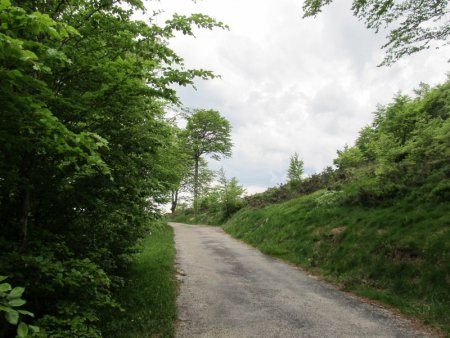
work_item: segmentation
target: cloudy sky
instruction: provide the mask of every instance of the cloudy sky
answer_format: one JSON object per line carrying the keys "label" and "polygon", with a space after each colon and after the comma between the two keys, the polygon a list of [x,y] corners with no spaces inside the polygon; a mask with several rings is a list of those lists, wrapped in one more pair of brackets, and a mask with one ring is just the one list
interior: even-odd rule
{"label": "cloudy sky", "polygon": [[234,144],[233,156],[220,162],[210,161],[211,168],[217,169],[223,166],[228,176],[234,176],[252,193],[285,182],[290,156],[296,151],[304,161],[307,174],[319,172],[335,158],[336,150],[353,143],[360,129],[372,121],[372,114],[378,103],[387,104],[397,92],[410,93],[421,81],[431,84],[443,82],[450,69],[450,47],[427,51],[406,58],[389,68],[375,66],[382,61],[384,53],[380,49],[386,34],[376,34],[352,16],[350,0],[337,0],[315,19],[302,19],[302,0],[200,0],[195,3],[188,0],[163,0],[147,3],[150,9],[158,8],[166,10],[164,16],[176,12],[181,14],[200,13],[207,14],[229,25],[231,30],[198,31],[195,38],[180,36],[172,41],[171,47],[183,57],[187,67],[210,69],[221,75],[221,79],[196,82],[197,90],[181,87],[178,92],[186,107],[215,109],[231,121],[233,128],[232,136]]}

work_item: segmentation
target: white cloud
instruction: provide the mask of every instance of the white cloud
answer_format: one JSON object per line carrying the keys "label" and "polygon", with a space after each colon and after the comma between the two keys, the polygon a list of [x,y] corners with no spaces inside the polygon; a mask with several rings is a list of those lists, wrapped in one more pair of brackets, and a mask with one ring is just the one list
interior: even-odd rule
{"label": "white cloud", "polygon": [[315,19],[301,19],[301,0],[231,0],[225,1],[205,0],[195,3],[188,1],[162,0],[146,4],[166,9],[167,13],[205,13],[228,24],[231,30],[198,31],[196,39],[180,36],[173,40],[171,45],[185,60],[187,66],[211,69],[223,77],[208,82],[197,81],[197,92],[190,88],[180,88],[179,95],[188,107],[217,109],[232,122],[233,128],[234,153],[232,158],[218,162],[210,161],[213,168],[224,167],[228,176],[234,176],[251,191],[260,191],[263,187],[273,186],[284,181],[291,153],[298,152],[303,159],[308,173],[317,172],[331,164],[337,149],[354,142],[359,130],[370,121],[378,103],[385,104],[399,91],[410,93],[421,81],[433,84],[445,80],[449,67],[447,61],[450,49],[430,50],[403,59],[388,69],[375,67],[382,61],[383,53],[380,49],[383,43],[385,33],[375,34],[351,15],[351,0],[336,1]]}

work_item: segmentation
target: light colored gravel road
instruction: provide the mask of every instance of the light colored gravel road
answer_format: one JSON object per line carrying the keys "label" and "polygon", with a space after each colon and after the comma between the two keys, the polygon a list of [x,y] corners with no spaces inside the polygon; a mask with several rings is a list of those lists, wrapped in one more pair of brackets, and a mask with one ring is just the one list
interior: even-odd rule
{"label": "light colored gravel road", "polygon": [[343,293],[294,267],[262,254],[257,250],[232,238],[217,227],[204,227],[173,223],[177,253],[177,264],[180,275],[180,291],[177,301],[179,319],[177,325],[176,337],[312,337],[426,337],[425,334],[412,330],[410,322],[397,317],[386,310],[374,306]]}

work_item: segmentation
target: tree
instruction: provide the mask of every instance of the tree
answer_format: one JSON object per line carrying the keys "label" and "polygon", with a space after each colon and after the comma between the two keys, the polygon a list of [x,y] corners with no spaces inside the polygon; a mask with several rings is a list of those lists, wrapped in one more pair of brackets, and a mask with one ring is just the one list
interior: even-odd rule
{"label": "tree", "polygon": [[195,111],[193,115],[188,118],[186,129],[186,142],[191,151],[193,162],[194,160],[194,210],[198,209],[199,183],[199,166],[200,158],[206,154],[210,155],[215,159],[219,159],[221,155],[226,157],[231,156],[231,151],[232,145],[230,133],[231,133],[231,126],[228,120],[221,116],[219,112],[214,110],[208,110],[200,109]]}
{"label": "tree", "polygon": [[[373,29],[378,33],[381,28],[392,27],[387,37],[387,43],[381,48],[386,48],[387,52],[384,60],[380,65],[390,65],[394,63],[403,56],[412,54],[422,50],[430,48],[433,42],[438,42],[437,48],[441,45],[448,45],[450,33],[450,20],[448,15],[450,11],[449,0],[402,0],[398,1],[388,0],[353,0],[352,10],[354,14],[358,19],[363,20],[369,29]],[[334,0],[305,0],[303,7],[305,17],[315,16],[322,11],[322,7],[331,3]]]}
{"label": "tree", "polygon": [[236,178],[227,179],[223,168],[221,168],[219,172],[219,198],[224,218],[228,217],[239,209],[241,205],[241,200],[245,190],[242,185],[239,184]]}
{"label": "tree", "polygon": [[[0,0],[0,248],[0,271],[14,283],[27,287],[28,308],[37,316],[33,320],[50,336],[99,337],[99,309],[117,306],[110,290],[119,286],[138,238],[145,234],[158,215],[157,204],[166,200],[169,192],[178,179],[167,167],[172,165],[165,155],[173,140],[173,126],[164,119],[166,105],[179,103],[173,84],[186,86],[193,83],[194,79],[214,77],[210,71],[185,68],[182,58],[169,48],[169,41],[178,32],[193,35],[191,26],[210,28],[223,25],[204,15],[198,14],[187,17],[178,15],[158,26],[153,17],[146,22],[133,19],[134,13],[145,8],[140,0],[116,1],[16,1]],[[0,322],[1,333],[5,323]]]}
{"label": "tree", "polygon": [[297,153],[293,153],[295,154],[291,156],[288,171],[288,183],[290,186],[294,186],[301,182],[302,179],[302,175],[304,171],[303,166],[304,164]]}
{"label": "tree", "polygon": [[167,142],[163,146],[160,151],[160,169],[163,174],[162,181],[167,183],[169,186],[169,190],[172,214],[174,214],[178,204],[180,191],[186,190],[187,178],[191,172],[193,167],[193,163],[188,149],[182,138],[182,130],[174,125],[170,136]]}
{"label": "tree", "polygon": [[[216,175],[215,172],[209,169],[207,161],[203,158],[200,158],[198,163],[197,186],[197,191],[200,200],[202,196],[208,195],[211,191],[211,185]],[[195,182],[195,167],[194,163],[191,158],[188,160],[189,166],[187,173],[184,177],[181,183],[179,188],[179,192],[187,192],[190,196],[194,196]]]}

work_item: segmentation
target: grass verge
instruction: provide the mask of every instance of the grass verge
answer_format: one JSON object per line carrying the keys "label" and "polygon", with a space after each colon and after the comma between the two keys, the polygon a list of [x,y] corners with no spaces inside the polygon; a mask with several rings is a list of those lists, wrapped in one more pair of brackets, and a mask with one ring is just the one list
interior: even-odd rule
{"label": "grass verge", "polygon": [[226,232],[258,248],[263,252],[298,264],[310,271],[320,274],[327,280],[357,294],[397,308],[406,315],[418,318],[427,325],[443,331],[450,337],[450,317],[447,312],[450,307],[450,203],[426,204],[404,199],[381,206],[371,208],[355,205],[349,206],[326,200],[326,192],[319,191],[310,195],[257,209],[247,208],[240,211],[231,218],[224,226]]}
{"label": "grass verge", "polygon": [[174,278],[174,269],[175,251],[172,228],[166,224],[162,224],[153,230],[151,234],[142,242],[142,251],[135,255],[127,276],[125,286],[115,295],[125,311],[107,314],[103,320],[102,333],[104,337],[123,338],[174,337],[174,322],[176,318],[176,282]]}

